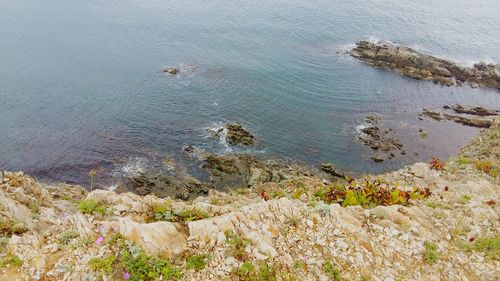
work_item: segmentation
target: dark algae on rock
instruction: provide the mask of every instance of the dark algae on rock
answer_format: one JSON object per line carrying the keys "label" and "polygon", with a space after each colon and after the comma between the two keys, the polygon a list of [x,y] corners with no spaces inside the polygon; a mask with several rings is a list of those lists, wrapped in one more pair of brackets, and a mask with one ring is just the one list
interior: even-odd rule
{"label": "dark algae on rock", "polygon": [[472,67],[465,67],[451,61],[435,57],[412,49],[408,47],[398,45],[386,42],[380,42],[374,43],[366,41],[360,41],[356,45],[348,54],[363,61],[372,66],[392,70],[406,76],[421,80],[425,80],[448,86],[461,86],[466,82],[472,87],[479,87],[492,88],[500,90],[500,65],[490,64],[482,62],[476,64]]}

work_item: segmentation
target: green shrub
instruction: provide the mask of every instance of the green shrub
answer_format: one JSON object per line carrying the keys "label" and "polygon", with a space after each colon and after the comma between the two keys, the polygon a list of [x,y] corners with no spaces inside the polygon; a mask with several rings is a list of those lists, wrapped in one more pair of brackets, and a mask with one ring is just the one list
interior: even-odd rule
{"label": "green shrub", "polygon": [[69,244],[72,240],[80,236],[79,235],[77,232],[70,230],[72,231],[67,231],[63,233],[59,239],[59,243],[65,245]]}
{"label": "green shrub", "polygon": [[238,261],[243,261],[248,259],[248,255],[245,251],[246,246],[248,245],[248,241],[240,237],[229,231],[228,230],[225,234],[227,239],[227,242],[230,246],[227,252],[228,255],[231,256],[235,257]]}
{"label": "green shrub", "polygon": [[11,254],[10,254],[5,257],[0,259],[0,268],[4,268],[8,266],[14,267],[18,267],[22,266],[24,262],[18,256]]}
{"label": "green shrub", "polygon": [[106,213],[106,208],[100,201],[93,199],[83,199],[85,200],[81,200],[79,204],[79,211],[85,214],[89,214],[92,215],[96,213],[103,215]]}
{"label": "green shrub", "polygon": [[130,281],[156,280],[161,277],[165,280],[177,280],[181,278],[181,271],[169,261],[161,258],[146,255],[139,246],[135,246],[131,242],[127,241],[121,243],[120,264],[125,270],[131,274]]}
{"label": "green shrub", "polygon": [[479,238],[472,242],[465,242],[459,243],[459,247],[463,249],[468,252],[476,251],[485,253],[485,256],[494,260],[499,261],[500,259],[500,235],[493,237],[483,237]]}
{"label": "green shrub", "polygon": [[470,158],[463,156],[459,156],[457,160],[458,163],[463,165],[471,163],[470,162]]}
{"label": "green shrub", "polygon": [[89,264],[92,269],[97,272],[103,271],[107,273],[111,273],[113,270],[113,264],[115,261],[116,257],[112,255],[104,258],[92,258],[89,260]]}
{"label": "green shrub", "polygon": [[235,274],[238,278],[238,280],[243,281],[276,281],[277,279],[276,274],[276,270],[271,266],[264,262],[259,263],[258,267],[253,264],[254,263],[248,262],[244,262],[237,270],[236,268]]}
{"label": "green shrub", "polygon": [[210,216],[207,212],[197,208],[187,208],[183,210],[179,211],[172,210],[170,204],[154,204],[152,207],[152,217],[150,217],[150,221],[169,221],[173,222],[192,221],[207,218]]}
{"label": "green shrub", "polygon": [[333,281],[344,281],[345,279],[341,277],[341,273],[339,269],[335,267],[331,261],[327,261],[323,266],[323,270],[328,278]]}
{"label": "green shrub", "polygon": [[197,208],[190,208],[188,209],[183,210],[179,213],[175,215],[181,220],[184,221],[191,221],[203,219],[209,217],[209,214],[206,212]]}
{"label": "green shrub", "polygon": [[141,247],[133,244],[132,242],[123,240],[120,236],[117,236],[107,243],[118,252],[109,256],[100,258],[93,258],[89,260],[89,264],[92,269],[97,272],[103,272],[109,275],[111,280],[121,280],[123,271],[130,274],[129,281],[177,280],[181,279],[181,271],[168,260],[152,256],[146,255]]}
{"label": "green shrub", "polygon": [[438,253],[437,252],[437,246],[436,244],[429,241],[425,241],[424,244],[425,251],[424,252],[424,261],[429,264],[434,264],[438,261],[440,257]]}
{"label": "green shrub", "polygon": [[203,254],[201,255],[194,255],[187,257],[187,261],[186,266],[187,269],[194,269],[197,271],[203,270],[206,266],[206,263],[207,255]]}

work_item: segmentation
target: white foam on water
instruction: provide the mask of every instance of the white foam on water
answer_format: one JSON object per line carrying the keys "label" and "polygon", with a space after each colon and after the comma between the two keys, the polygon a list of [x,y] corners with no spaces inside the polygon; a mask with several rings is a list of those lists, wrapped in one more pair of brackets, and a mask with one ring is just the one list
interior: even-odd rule
{"label": "white foam on water", "polygon": [[137,176],[142,173],[144,173],[147,169],[148,159],[143,157],[130,157],[125,163],[113,171],[113,174],[116,176],[133,177]]}
{"label": "white foam on water", "polygon": [[355,126],[355,129],[356,133],[362,135],[360,134],[365,134],[361,131],[364,129],[368,128],[369,127],[365,124],[362,124]]}

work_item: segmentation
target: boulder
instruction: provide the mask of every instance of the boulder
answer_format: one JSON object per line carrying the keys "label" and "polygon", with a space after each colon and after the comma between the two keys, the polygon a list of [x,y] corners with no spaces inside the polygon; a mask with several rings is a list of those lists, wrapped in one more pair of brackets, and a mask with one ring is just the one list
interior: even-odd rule
{"label": "boulder", "polygon": [[169,258],[175,257],[185,251],[187,247],[187,238],[185,234],[180,231],[175,223],[165,222],[145,223],[143,224],[134,222],[128,217],[119,219],[119,228],[122,235],[128,239],[141,246],[147,254]]}
{"label": "boulder", "polygon": [[322,163],[321,166],[321,170],[328,174],[332,175],[334,177],[345,178],[346,176],[343,172],[338,169],[334,164],[330,163]]}
{"label": "boulder", "polygon": [[180,72],[179,68],[175,67],[165,67],[167,68],[163,68],[162,71],[169,74],[175,75],[179,73]]}

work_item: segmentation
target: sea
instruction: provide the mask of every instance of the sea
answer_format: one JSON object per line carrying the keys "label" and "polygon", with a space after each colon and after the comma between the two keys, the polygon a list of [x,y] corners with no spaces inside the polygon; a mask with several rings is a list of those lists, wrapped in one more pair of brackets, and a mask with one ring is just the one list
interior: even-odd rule
{"label": "sea", "polygon": [[[63,182],[89,185],[89,171],[99,167],[100,183],[111,186],[122,178],[138,173],[167,168],[175,161],[178,167],[196,175],[200,174],[199,163],[183,155],[182,146],[194,145],[213,153],[252,153],[264,159],[283,158],[314,167],[323,162],[335,163],[339,168],[358,174],[381,173],[435,157],[445,160],[451,158],[478,133],[479,129],[448,122],[417,118],[422,109],[440,110],[444,105],[461,104],[500,109],[500,93],[494,90],[465,87],[447,87],[405,77],[392,72],[373,68],[345,54],[358,40],[387,41],[403,45],[469,66],[480,61],[500,63],[500,1],[496,0],[356,0],[251,0],[191,0],[183,1],[161,0],[0,0],[0,170],[23,171],[47,182]],[[395,137],[401,140],[407,153],[381,163],[371,161],[372,150],[357,141],[366,115],[380,115],[382,128],[393,128]],[[227,123],[241,123],[257,137],[257,145],[251,148],[231,147],[210,133]],[[177,67],[182,71],[177,75],[168,75],[161,70],[165,67]],[[420,135],[421,128],[428,134],[424,139]]]}

